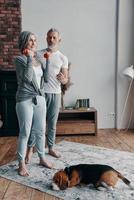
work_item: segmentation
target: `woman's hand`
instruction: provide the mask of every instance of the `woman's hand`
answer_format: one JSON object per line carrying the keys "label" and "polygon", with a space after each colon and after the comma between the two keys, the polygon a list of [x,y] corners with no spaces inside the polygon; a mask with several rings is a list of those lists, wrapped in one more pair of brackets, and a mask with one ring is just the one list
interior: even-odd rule
{"label": "woman's hand", "polygon": [[23,50],[23,54],[26,56],[29,56],[34,57],[35,56],[35,52],[27,48]]}

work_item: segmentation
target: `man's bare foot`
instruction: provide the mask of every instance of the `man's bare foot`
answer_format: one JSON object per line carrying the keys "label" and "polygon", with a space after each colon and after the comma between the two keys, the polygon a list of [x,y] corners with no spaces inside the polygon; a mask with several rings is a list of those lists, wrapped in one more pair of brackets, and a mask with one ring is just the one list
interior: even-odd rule
{"label": "man's bare foot", "polygon": [[52,149],[49,149],[48,153],[52,156],[56,158],[60,158],[61,156],[62,155],[58,152]]}
{"label": "man's bare foot", "polygon": [[50,169],[54,168],[53,167],[53,164],[44,158],[40,158],[40,163],[39,164]]}
{"label": "man's bare foot", "polygon": [[29,176],[29,173],[27,169],[24,161],[20,161],[22,162],[19,162],[18,174],[22,176]]}
{"label": "man's bare foot", "polygon": [[33,147],[27,147],[27,151],[25,159],[25,163],[28,164],[30,163],[33,153]]}

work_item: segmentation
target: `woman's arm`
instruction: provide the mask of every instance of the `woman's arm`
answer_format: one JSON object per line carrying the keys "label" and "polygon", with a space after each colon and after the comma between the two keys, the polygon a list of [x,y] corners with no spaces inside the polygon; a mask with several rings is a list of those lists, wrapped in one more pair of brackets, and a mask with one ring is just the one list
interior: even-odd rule
{"label": "woman's arm", "polygon": [[18,81],[19,81],[23,82],[21,81],[31,82],[33,77],[33,70],[32,63],[32,59],[29,55],[27,58],[23,58],[22,56],[18,56],[15,60],[16,72]]}

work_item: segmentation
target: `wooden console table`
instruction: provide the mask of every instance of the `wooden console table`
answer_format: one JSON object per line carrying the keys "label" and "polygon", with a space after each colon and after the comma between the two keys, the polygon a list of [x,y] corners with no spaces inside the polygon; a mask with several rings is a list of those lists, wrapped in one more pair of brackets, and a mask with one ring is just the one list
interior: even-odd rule
{"label": "wooden console table", "polygon": [[57,135],[63,135],[88,134],[97,135],[97,110],[94,108],[89,108],[89,110],[66,110],[60,111],[57,124]]}

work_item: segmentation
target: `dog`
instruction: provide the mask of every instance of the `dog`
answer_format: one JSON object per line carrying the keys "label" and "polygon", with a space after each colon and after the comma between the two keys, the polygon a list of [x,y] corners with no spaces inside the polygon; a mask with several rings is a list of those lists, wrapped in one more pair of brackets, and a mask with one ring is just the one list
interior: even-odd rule
{"label": "dog", "polygon": [[117,171],[113,168],[111,166],[98,164],[77,164],[79,165],[75,165],[67,167],[63,170],[61,170],[55,173],[53,177],[52,189],[55,190],[64,190],[68,188],[70,188],[79,184],[93,184],[95,188],[99,190],[99,188],[100,186],[110,190],[113,190],[118,180],[119,179],[120,179],[127,185],[132,189],[134,189],[131,184],[129,180],[124,177],[121,173]]}

